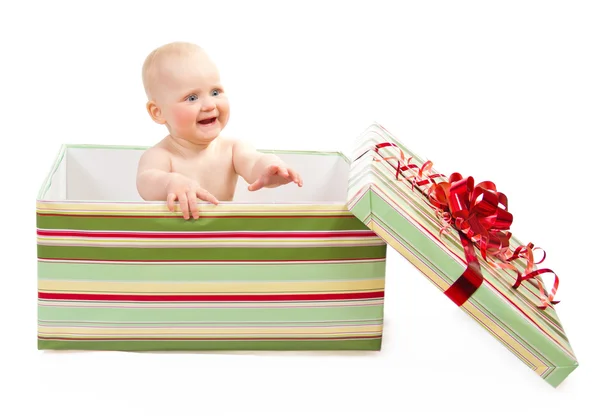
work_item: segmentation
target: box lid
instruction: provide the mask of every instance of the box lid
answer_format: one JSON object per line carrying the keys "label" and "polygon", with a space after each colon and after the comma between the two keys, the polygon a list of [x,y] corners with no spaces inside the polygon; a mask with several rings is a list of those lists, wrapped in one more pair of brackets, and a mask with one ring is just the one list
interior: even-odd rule
{"label": "box lid", "polygon": [[[579,365],[556,312],[554,296],[558,282],[552,270],[536,265],[533,260],[533,245],[520,243],[509,231],[512,215],[508,212],[506,196],[496,190],[492,182],[475,183],[472,178],[455,173],[447,177],[435,171],[431,162],[420,158],[380,125],[374,123],[358,138],[355,150],[352,156],[348,188],[348,207],[353,214],[414,265],[453,302],[476,321],[534,371],[555,388]],[[554,275],[555,281],[551,291],[547,292],[540,274]]]}

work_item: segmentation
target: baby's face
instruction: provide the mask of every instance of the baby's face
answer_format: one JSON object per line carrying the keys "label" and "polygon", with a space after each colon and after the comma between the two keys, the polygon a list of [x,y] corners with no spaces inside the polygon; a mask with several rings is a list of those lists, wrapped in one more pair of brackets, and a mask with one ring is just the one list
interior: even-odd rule
{"label": "baby's face", "polygon": [[168,60],[160,67],[156,80],[156,100],[172,136],[186,140],[199,145],[207,145],[217,137],[228,122],[229,116],[229,103],[221,84],[218,70],[210,60],[201,53],[194,53],[185,57],[176,57]]}

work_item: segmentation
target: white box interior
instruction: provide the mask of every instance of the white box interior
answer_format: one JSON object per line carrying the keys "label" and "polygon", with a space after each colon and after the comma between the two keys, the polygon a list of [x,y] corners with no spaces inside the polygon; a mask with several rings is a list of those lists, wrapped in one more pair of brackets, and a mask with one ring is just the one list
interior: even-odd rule
{"label": "white box interior", "polygon": [[[136,177],[138,162],[144,150],[139,149],[90,147],[68,147],[56,170],[51,175],[50,186],[40,199],[48,201],[63,201],[67,200],[82,201],[139,202],[144,200],[138,194],[136,186]],[[273,189],[263,189],[253,192],[247,190],[247,184],[240,176],[233,203],[300,203],[305,202],[336,203],[346,203],[349,165],[342,156],[334,153],[322,155],[306,153],[283,153],[275,154],[300,173],[304,184],[301,188],[292,183]]]}

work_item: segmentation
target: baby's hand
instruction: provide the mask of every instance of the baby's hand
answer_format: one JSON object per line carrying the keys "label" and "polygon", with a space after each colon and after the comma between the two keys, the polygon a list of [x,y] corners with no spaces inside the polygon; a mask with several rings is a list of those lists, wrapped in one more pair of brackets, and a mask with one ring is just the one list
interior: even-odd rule
{"label": "baby's hand", "polygon": [[303,183],[299,174],[292,169],[281,163],[277,164],[273,164],[266,167],[266,168],[256,181],[247,187],[249,191],[255,191],[265,187],[275,187],[293,182],[302,187]]}
{"label": "baby's hand", "polygon": [[199,219],[199,213],[197,203],[197,198],[210,202],[216,205],[220,202],[211,194],[200,186],[197,182],[185,176],[175,173],[171,173],[172,178],[167,185],[167,207],[172,213],[175,209],[175,200],[179,201],[184,219],[189,219],[190,211],[194,219]]}

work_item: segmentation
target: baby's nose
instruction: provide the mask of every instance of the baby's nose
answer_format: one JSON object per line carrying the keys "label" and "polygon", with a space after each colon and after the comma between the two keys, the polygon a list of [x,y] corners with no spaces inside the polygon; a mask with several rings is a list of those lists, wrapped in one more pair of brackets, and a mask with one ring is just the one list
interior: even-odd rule
{"label": "baby's nose", "polygon": [[207,111],[213,110],[215,107],[216,106],[215,103],[214,99],[213,99],[209,97],[207,98],[205,98],[202,104],[202,110]]}

